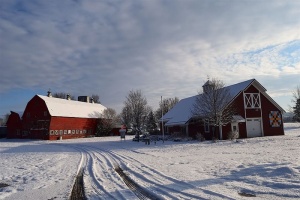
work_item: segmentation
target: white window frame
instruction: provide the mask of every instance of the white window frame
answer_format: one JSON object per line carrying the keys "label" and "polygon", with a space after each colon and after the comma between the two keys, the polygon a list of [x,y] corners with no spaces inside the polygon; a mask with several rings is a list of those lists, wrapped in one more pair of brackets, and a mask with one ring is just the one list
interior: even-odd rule
{"label": "white window frame", "polygon": [[261,108],[261,104],[260,93],[244,93],[244,106],[246,109]]}

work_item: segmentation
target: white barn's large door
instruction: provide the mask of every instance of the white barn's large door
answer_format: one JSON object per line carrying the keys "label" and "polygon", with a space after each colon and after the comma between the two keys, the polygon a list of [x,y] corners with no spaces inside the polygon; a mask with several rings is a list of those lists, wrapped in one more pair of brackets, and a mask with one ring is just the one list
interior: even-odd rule
{"label": "white barn's large door", "polygon": [[247,132],[247,137],[258,137],[262,136],[261,121],[261,119],[259,118],[251,118],[253,119],[248,119],[246,120]]}

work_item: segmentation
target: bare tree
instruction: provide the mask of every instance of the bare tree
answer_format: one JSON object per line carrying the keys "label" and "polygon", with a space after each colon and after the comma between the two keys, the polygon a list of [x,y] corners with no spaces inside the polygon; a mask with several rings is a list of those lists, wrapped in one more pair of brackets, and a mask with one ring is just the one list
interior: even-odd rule
{"label": "bare tree", "polygon": [[146,117],[150,108],[147,106],[147,102],[146,97],[144,97],[140,89],[135,91],[130,91],[124,103],[124,107],[121,114],[122,119],[124,123],[127,127],[131,127],[131,125],[133,129],[137,131],[141,131],[145,123]]}
{"label": "bare tree", "polygon": [[5,117],[1,118],[0,119],[0,126],[5,126],[7,122],[10,115],[8,112],[7,114],[3,115]]}
{"label": "bare tree", "polygon": [[98,121],[97,128],[97,136],[105,136],[109,135],[110,131],[116,126],[117,122],[117,115],[115,110],[111,108],[108,108],[104,110],[101,116]]}
{"label": "bare tree", "polygon": [[52,96],[55,98],[67,99],[68,95],[70,96],[68,97],[72,100],[75,100],[75,97],[71,95],[67,93],[61,92],[56,92],[58,93],[54,93]]}
{"label": "bare tree", "polygon": [[293,97],[292,102],[293,102],[295,106],[293,106],[293,111],[294,115],[293,120],[298,121],[296,122],[300,122],[300,86],[297,86],[296,90],[293,93]]}
{"label": "bare tree", "polygon": [[91,98],[93,99],[94,103],[96,103],[101,104],[99,95],[93,94],[92,94]]}
{"label": "bare tree", "polygon": [[[224,87],[225,85],[221,80],[213,79],[209,81],[203,87],[204,92],[197,95],[196,101],[191,111],[194,117],[201,119],[207,122],[212,126],[217,127],[230,123],[232,119],[232,117],[236,112],[236,108],[231,102],[232,97],[228,88]],[[214,134],[213,137],[217,137]]]}
{"label": "bare tree", "polygon": [[165,114],[175,106],[179,101],[180,100],[176,97],[172,98],[166,98],[162,100],[162,103],[160,100],[159,106],[160,107],[156,110],[155,115],[157,119],[160,119],[162,116],[162,112],[163,110],[163,115]]}
{"label": "bare tree", "polygon": [[130,128],[131,126],[131,113],[129,107],[124,107],[122,110],[121,114],[120,115],[120,119],[123,125],[124,123],[126,126],[126,127]]}

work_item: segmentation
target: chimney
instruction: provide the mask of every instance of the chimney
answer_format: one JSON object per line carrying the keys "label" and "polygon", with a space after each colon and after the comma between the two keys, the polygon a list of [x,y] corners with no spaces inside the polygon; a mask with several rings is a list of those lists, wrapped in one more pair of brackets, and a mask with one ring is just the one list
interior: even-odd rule
{"label": "chimney", "polygon": [[70,94],[67,94],[67,100],[71,100]]}
{"label": "chimney", "polygon": [[47,97],[52,97],[52,95],[50,89],[49,89],[47,93]]}
{"label": "chimney", "polygon": [[90,100],[89,96],[78,96],[78,101],[83,102],[89,103],[90,101]]}

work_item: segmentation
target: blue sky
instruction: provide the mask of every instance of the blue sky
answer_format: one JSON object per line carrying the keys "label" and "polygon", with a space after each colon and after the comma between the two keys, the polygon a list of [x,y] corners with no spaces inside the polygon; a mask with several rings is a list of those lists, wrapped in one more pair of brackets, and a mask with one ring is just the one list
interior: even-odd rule
{"label": "blue sky", "polygon": [[214,77],[222,80],[228,85],[253,78],[257,79],[267,90],[268,94],[282,107],[287,109],[292,97],[292,93],[300,83],[300,1],[255,1],[222,0],[218,1],[204,0],[169,0],[133,1],[110,0],[104,1],[62,0],[0,0],[0,116],[11,111],[23,111],[28,101],[36,94],[46,95],[49,88],[54,92],[66,92],[76,96],[98,94],[103,105],[120,111],[126,96],[130,90],[141,89],[149,104],[156,110],[161,96],[185,98],[197,94],[208,77]]}

